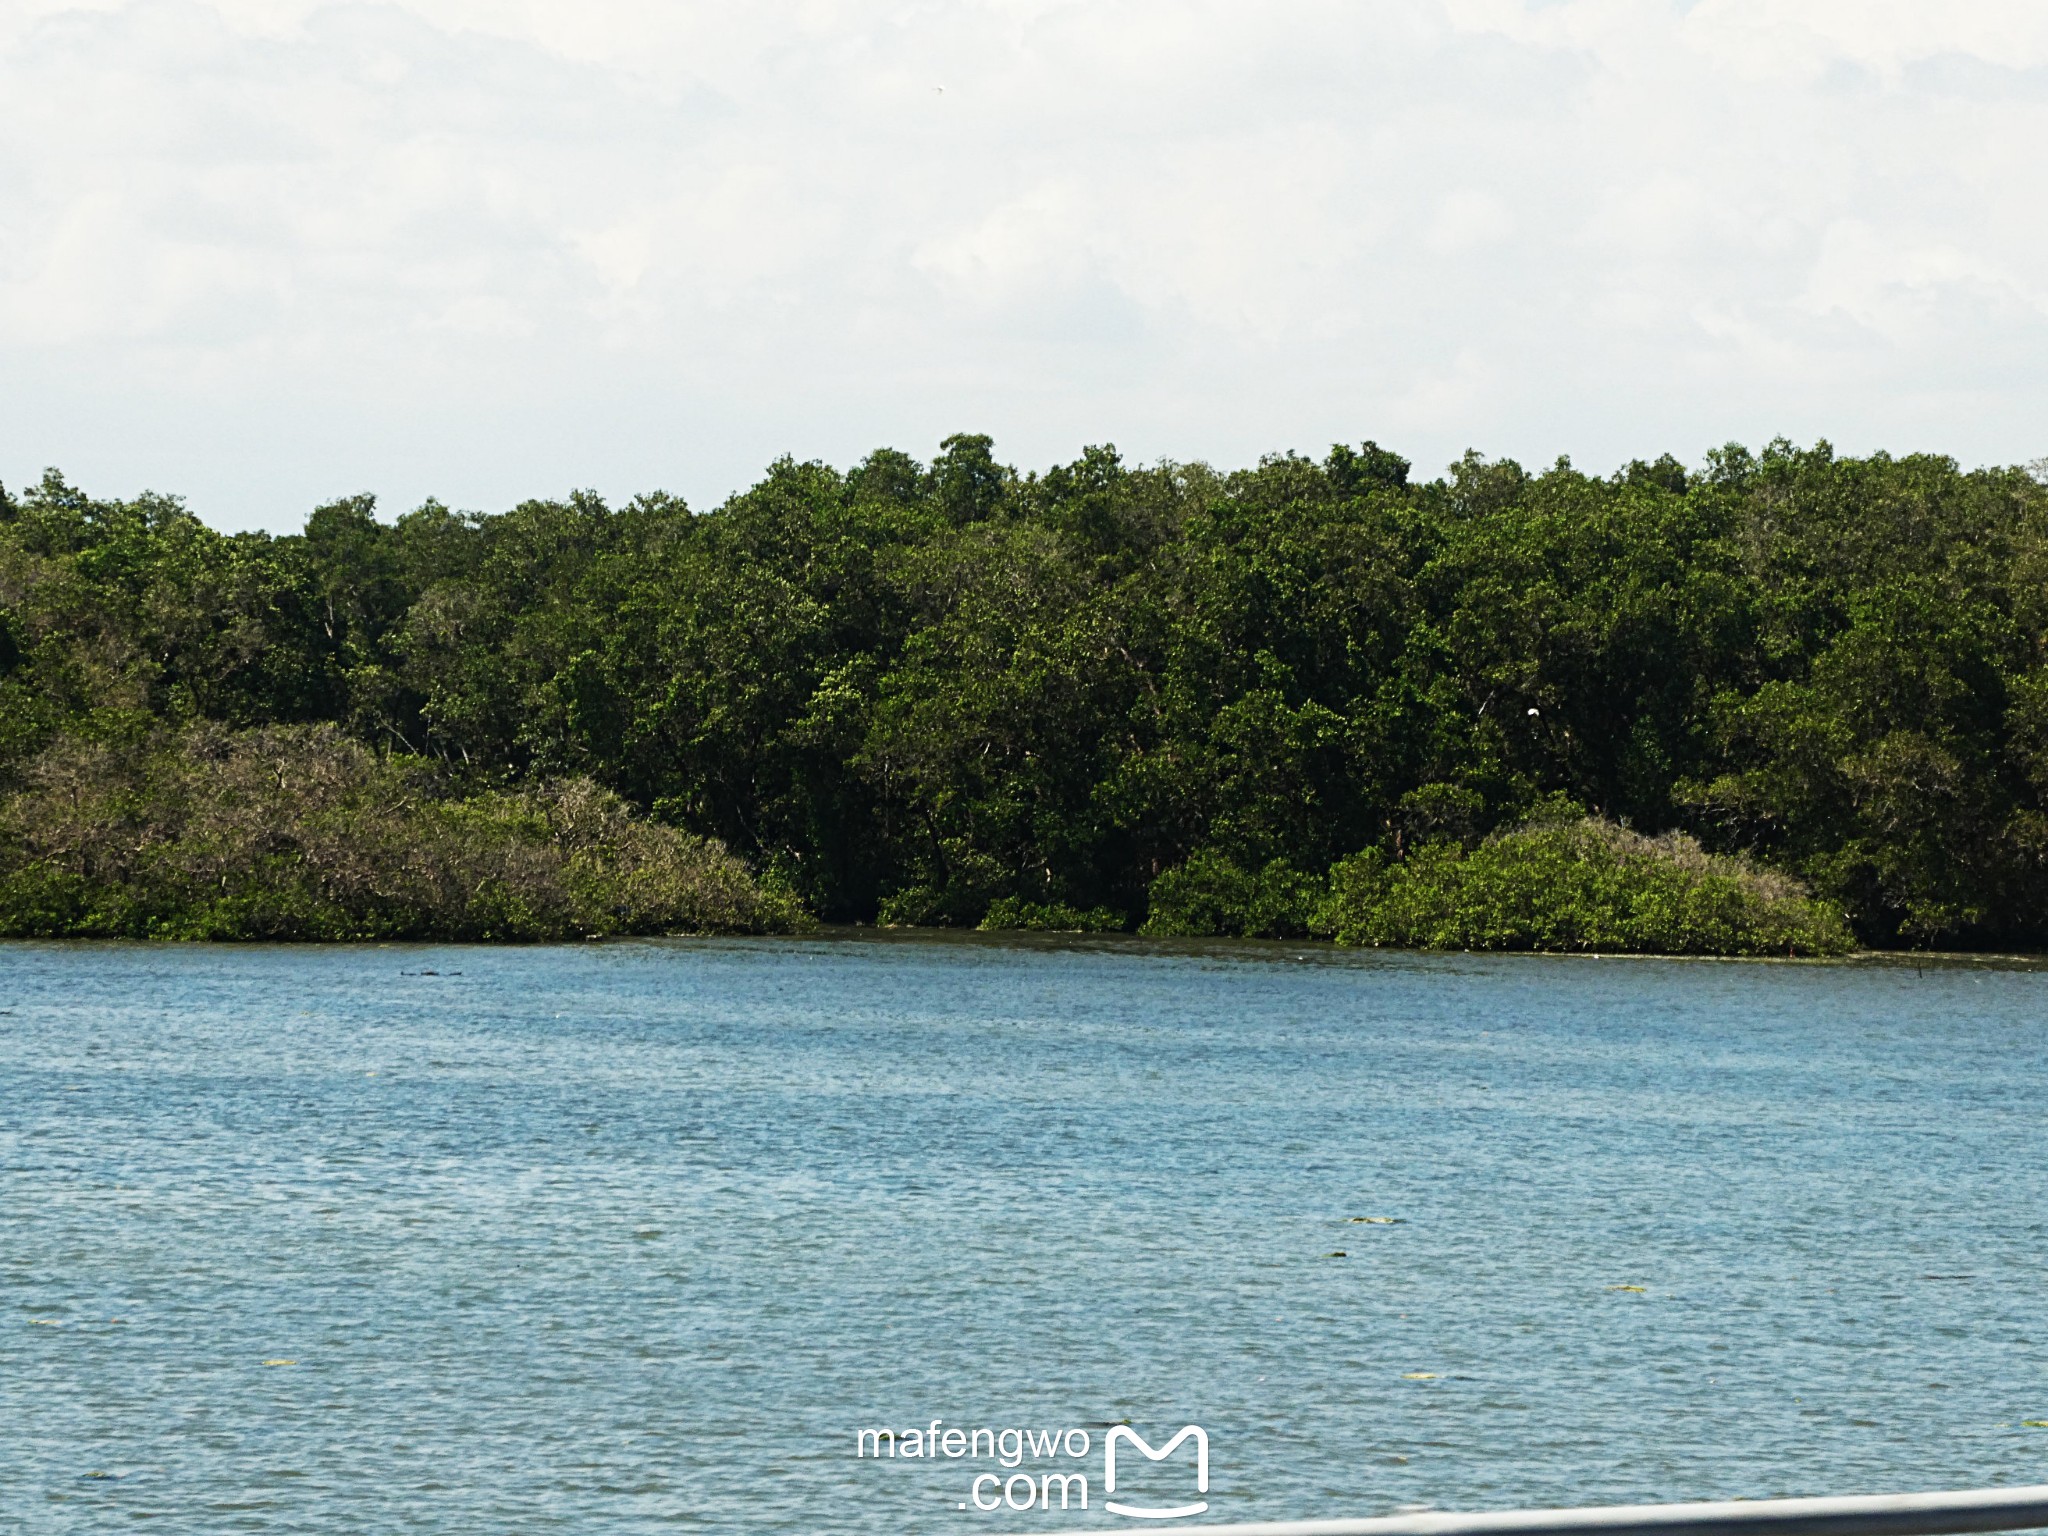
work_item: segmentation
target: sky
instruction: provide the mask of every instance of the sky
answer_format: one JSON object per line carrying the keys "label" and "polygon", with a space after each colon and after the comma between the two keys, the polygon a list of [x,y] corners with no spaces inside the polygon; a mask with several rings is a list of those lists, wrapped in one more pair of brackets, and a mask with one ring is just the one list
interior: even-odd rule
{"label": "sky", "polygon": [[481,511],[588,487],[614,499],[663,488],[709,509],[785,454],[846,465],[882,445],[929,457],[950,432],[990,432],[1004,460],[1037,469],[1111,442],[1131,461],[1200,459],[1225,468],[1371,437],[1434,473],[1465,450],[1608,472],[1631,459],[1777,437],[2008,464],[2048,455],[2048,6],[2032,0],[805,0],[0,1],[0,481],[15,487],[53,465],[95,495],[174,492],[217,528],[294,530],[319,502],[369,490],[389,516],[431,497]]}

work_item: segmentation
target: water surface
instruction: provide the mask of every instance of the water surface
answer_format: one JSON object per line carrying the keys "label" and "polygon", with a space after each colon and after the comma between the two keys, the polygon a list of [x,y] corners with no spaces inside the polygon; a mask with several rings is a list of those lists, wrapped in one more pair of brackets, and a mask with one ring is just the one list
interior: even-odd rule
{"label": "water surface", "polygon": [[[2047,1480],[2048,1316],[2047,977],[2027,969],[1352,956],[1272,945],[1220,950],[823,938],[538,949],[0,946],[0,1339],[0,1529],[357,1532],[1002,1531],[1131,1524],[1099,1511],[1102,1424],[1208,1431],[1211,1520],[1335,1516],[1399,1509],[1876,1491]],[[1090,1427],[1088,1514],[960,1510],[981,1462],[854,1459],[858,1428]],[[1188,1480],[1171,1462],[1128,1484],[1173,1503]]]}

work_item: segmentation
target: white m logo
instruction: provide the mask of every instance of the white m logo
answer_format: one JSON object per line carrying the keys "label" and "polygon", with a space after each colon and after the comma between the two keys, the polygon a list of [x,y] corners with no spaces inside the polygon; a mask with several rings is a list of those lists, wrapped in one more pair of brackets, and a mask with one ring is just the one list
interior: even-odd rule
{"label": "white m logo", "polygon": [[[1120,1439],[1128,1441],[1135,1450],[1149,1460],[1159,1461],[1168,1457],[1185,1441],[1192,1437],[1196,1446],[1196,1491],[1206,1494],[1208,1487],[1208,1443],[1205,1431],[1196,1425],[1186,1426],[1161,1448],[1156,1450],[1127,1425],[1117,1425],[1110,1428],[1105,1440],[1104,1493],[1114,1494],[1117,1484],[1117,1446]],[[1152,1508],[1129,1506],[1106,1500],[1104,1509],[1120,1515],[1149,1519],[1182,1518],[1207,1511],[1207,1500],[1171,1508]]]}

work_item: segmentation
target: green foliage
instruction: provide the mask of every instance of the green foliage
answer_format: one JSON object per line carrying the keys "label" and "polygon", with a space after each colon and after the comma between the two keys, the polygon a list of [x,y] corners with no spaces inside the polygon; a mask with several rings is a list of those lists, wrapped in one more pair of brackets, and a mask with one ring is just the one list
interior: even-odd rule
{"label": "green foliage", "polygon": [[1140,932],[1153,936],[1191,936],[1224,935],[1273,938],[1305,936],[1324,897],[1324,884],[1276,858],[1259,870],[1246,871],[1215,849],[1200,849],[1180,866],[1162,873],[1149,888],[1149,914]]}
{"label": "green foliage", "polygon": [[[387,521],[365,496],[324,505],[294,537],[215,534],[167,497],[96,501],[55,475],[0,503],[0,792],[32,785],[48,754],[161,738],[205,723],[233,730],[326,724],[393,763],[432,764],[446,801],[587,778],[657,824],[716,841],[827,919],[971,925],[1044,913],[1175,932],[1299,933],[1326,870],[1368,848],[1399,868],[1437,842],[1471,848],[1561,795],[1603,817],[1789,871],[1875,944],[2048,946],[2048,490],[2020,469],[1965,471],[1940,456],[1842,458],[1826,445],[1717,449],[1696,473],[1663,456],[1603,477],[1466,456],[1433,480],[1371,442],[1222,473],[1200,464],[1132,466],[1106,445],[1035,475],[1001,465],[988,438],[961,434],[929,464],[883,449],[848,471],[787,460],[706,516],[660,494],[615,507],[585,492],[484,517],[430,504]],[[19,911],[99,901],[56,877],[20,872]]]}
{"label": "green foliage", "polygon": [[435,768],[414,760],[381,759],[327,725],[234,732],[203,724],[115,747],[63,738],[38,757],[18,788],[0,800],[0,932],[10,936],[149,937],[183,939],[321,939],[412,938],[524,940],[682,931],[786,930],[804,921],[794,900],[763,888],[714,843],[636,818],[617,797],[585,780],[537,782],[520,791],[453,795]]}
{"label": "green foliage", "polygon": [[1062,903],[1030,903],[1010,895],[994,901],[978,926],[985,931],[1020,930],[1031,931],[1082,932],[1117,931],[1125,926],[1122,916],[1106,908],[1097,908],[1084,911]]}
{"label": "green foliage", "polygon": [[1834,955],[1854,948],[1854,938],[1839,912],[1811,898],[1800,883],[1741,859],[1709,855],[1683,833],[1651,838],[1589,818],[1538,823],[1489,838],[1469,853],[1454,843],[1427,843],[1396,863],[1374,848],[1339,863],[1331,872],[1330,895],[1313,924],[1342,944],[1444,949],[1582,951],[1734,955]]}

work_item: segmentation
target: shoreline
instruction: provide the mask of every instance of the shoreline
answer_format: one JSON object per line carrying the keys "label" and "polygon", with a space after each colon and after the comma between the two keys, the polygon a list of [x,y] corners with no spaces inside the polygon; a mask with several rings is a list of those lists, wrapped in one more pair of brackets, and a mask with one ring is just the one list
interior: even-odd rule
{"label": "shoreline", "polygon": [[326,940],[151,937],[0,937],[0,953],[34,947],[73,949],[263,951],[470,950],[493,951],[707,945],[786,948],[810,944],[964,948],[1025,951],[1068,951],[1165,957],[1196,956],[1320,963],[1379,960],[1486,960],[1675,962],[1843,968],[2048,970],[2048,952],[1866,949],[1833,956],[1744,955],[1607,950],[1443,949],[1338,945],[1326,938],[1276,939],[1229,936],[1149,936],[1132,933],[1016,929],[994,930],[912,925],[819,924],[795,933],[685,932],[530,940],[492,940],[423,938]]}

